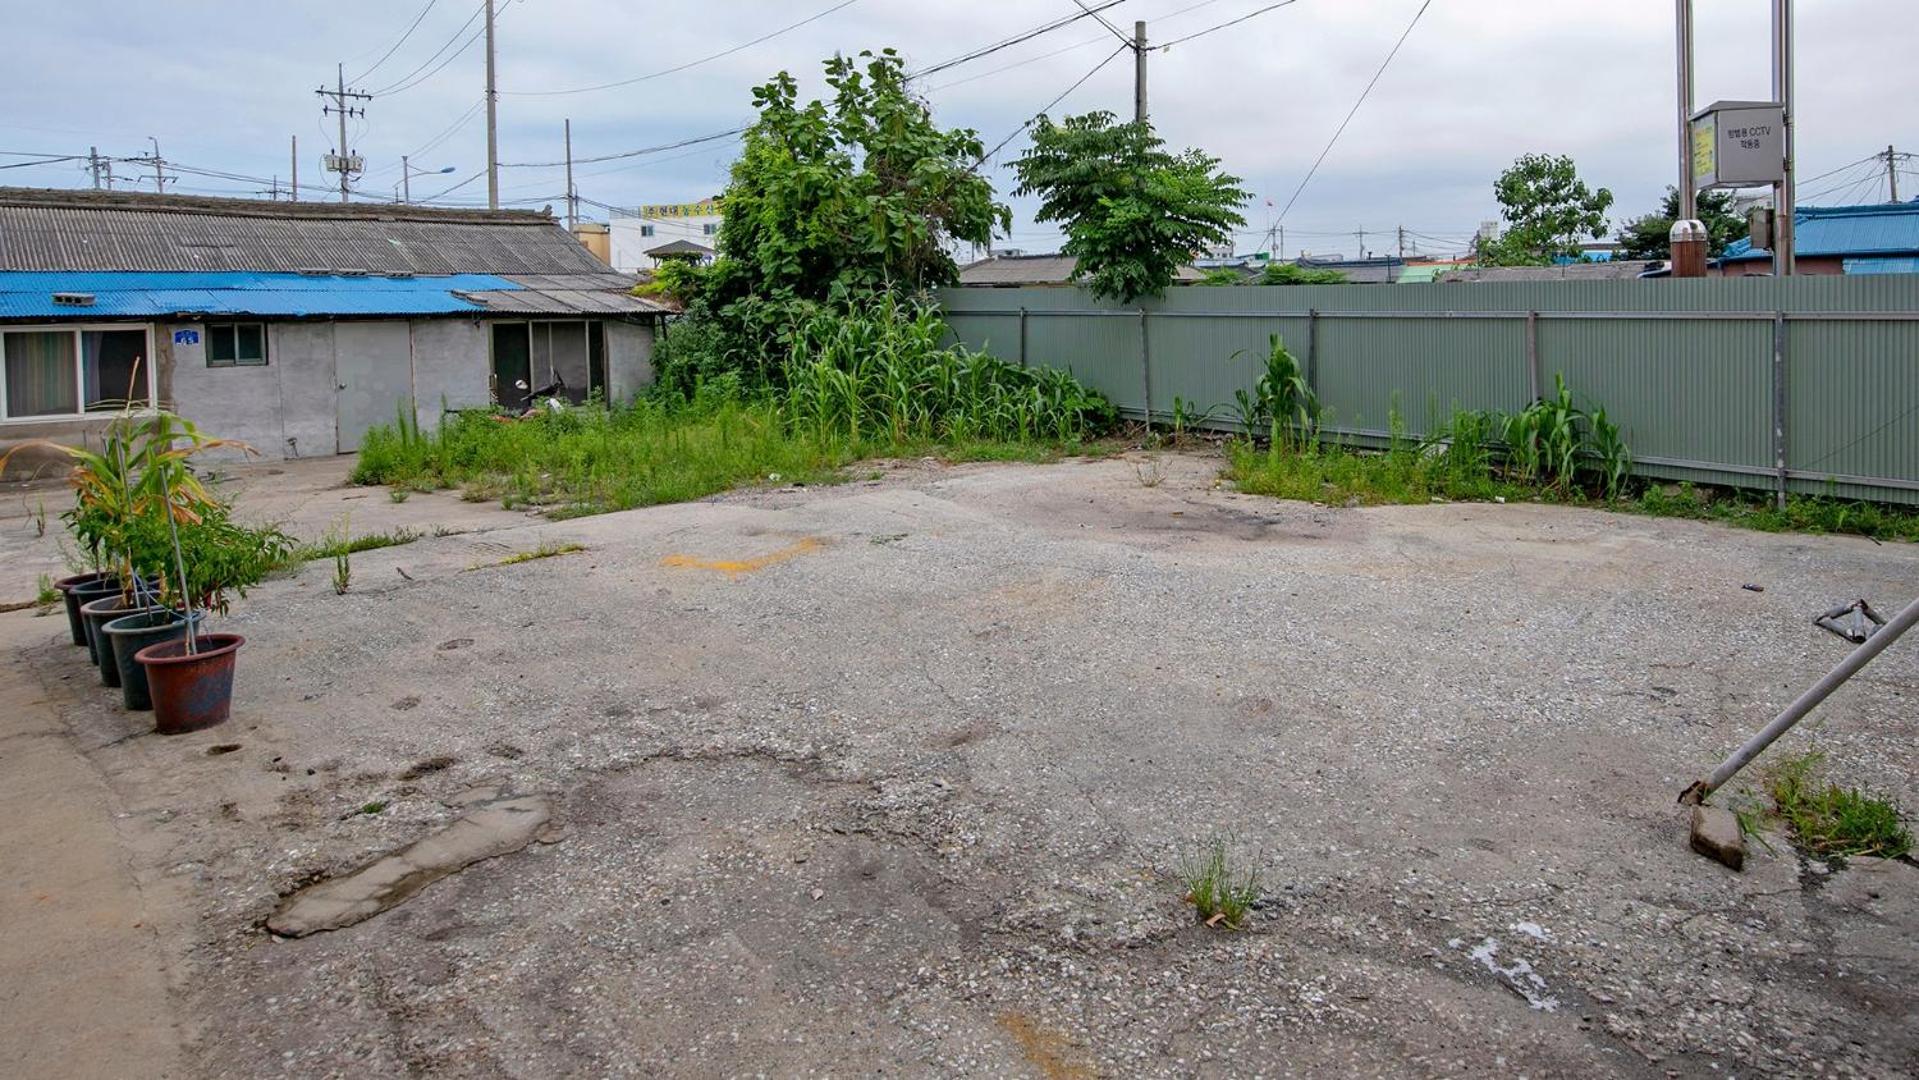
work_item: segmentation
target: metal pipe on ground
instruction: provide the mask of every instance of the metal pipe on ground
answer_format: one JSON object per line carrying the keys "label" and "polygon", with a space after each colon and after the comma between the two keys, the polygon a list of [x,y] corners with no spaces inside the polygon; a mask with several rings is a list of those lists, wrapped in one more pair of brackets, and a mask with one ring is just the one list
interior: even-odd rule
{"label": "metal pipe on ground", "polygon": [[1801,694],[1764,728],[1728,757],[1706,778],[1696,781],[1679,796],[1680,803],[1698,805],[1732,778],[1776,740],[1795,725],[1873,659],[1919,622],[1919,599],[1915,599],[1874,634],[1858,646],[1830,672]]}

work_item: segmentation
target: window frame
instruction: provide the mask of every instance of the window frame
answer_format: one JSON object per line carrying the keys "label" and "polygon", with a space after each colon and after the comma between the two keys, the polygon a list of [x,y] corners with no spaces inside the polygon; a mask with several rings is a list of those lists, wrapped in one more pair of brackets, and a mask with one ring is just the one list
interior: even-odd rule
{"label": "window frame", "polygon": [[[607,395],[606,381],[610,376],[606,369],[606,329],[608,319],[584,316],[575,318],[535,318],[487,320],[488,365],[487,373],[493,404],[504,408],[508,403],[498,377],[496,327],[511,326],[520,328],[527,341],[528,382],[531,388],[541,385],[546,381],[538,377],[532,339],[534,327],[550,327],[559,324],[578,324],[584,326],[588,379],[588,383],[583,392],[583,399],[589,397],[595,389],[601,390],[603,401]],[[546,364],[550,377],[552,367],[550,343]],[[601,379],[597,384],[593,381],[596,365]],[[517,387],[511,390],[517,396]]]}
{"label": "window frame", "polygon": [[[86,350],[82,334],[91,331],[119,331],[140,330],[145,336],[144,366],[146,373],[147,405],[135,410],[136,414],[151,412],[158,397],[157,378],[158,361],[155,352],[156,329],[153,323],[86,322],[43,324],[0,324],[0,426],[55,423],[102,417],[110,414],[86,406]],[[22,332],[65,333],[73,336],[73,346],[76,407],[75,411],[16,417],[11,414],[6,385],[6,334]]]}
{"label": "window frame", "polygon": [[[204,340],[202,344],[204,365],[210,369],[265,367],[270,365],[270,350],[268,328],[265,322],[235,321],[205,322],[201,327]],[[259,332],[260,353],[257,359],[245,359],[240,357],[238,348],[239,332],[242,327],[256,327]],[[212,339],[216,331],[225,329],[234,337],[233,359],[217,361],[212,356]]]}

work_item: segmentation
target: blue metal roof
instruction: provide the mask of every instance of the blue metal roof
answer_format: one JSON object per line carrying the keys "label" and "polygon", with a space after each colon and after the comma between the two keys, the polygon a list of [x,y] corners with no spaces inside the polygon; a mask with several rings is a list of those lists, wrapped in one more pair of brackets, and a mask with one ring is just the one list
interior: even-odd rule
{"label": "blue metal roof", "polygon": [[[455,293],[521,290],[523,286],[493,274],[462,274],[408,277],[237,271],[84,271],[0,271],[0,319],[159,318],[180,315],[283,317],[454,315],[485,311],[486,305]],[[92,304],[55,304],[54,293],[92,295]]]}
{"label": "blue metal roof", "polygon": [[[1797,208],[1794,217],[1795,252],[1798,257],[1847,257],[1919,255],[1919,202],[1874,205]],[[1747,238],[1730,243],[1721,259],[1731,262],[1771,258],[1764,249],[1754,249]]]}

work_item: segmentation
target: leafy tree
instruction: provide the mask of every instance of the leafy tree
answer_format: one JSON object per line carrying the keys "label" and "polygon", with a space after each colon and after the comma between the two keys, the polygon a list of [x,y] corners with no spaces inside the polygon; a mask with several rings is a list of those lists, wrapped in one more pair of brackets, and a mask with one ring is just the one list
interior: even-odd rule
{"label": "leafy tree", "polygon": [[[1619,257],[1629,259],[1662,260],[1670,256],[1670,230],[1679,213],[1679,195],[1675,187],[1668,186],[1659,211],[1623,223],[1619,232],[1622,248]],[[1709,255],[1714,258],[1722,255],[1727,245],[1747,232],[1747,223],[1733,212],[1734,196],[1731,191],[1701,191],[1697,198],[1697,217],[1708,227]]]}
{"label": "leafy tree", "polygon": [[1170,154],[1147,122],[1118,123],[1111,112],[1095,112],[1056,123],[1042,115],[1033,129],[1033,144],[1014,165],[1020,184],[1014,195],[1038,195],[1042,200],[1035,220],[1062,222],[1068,237],[1062,251],[1078,260],[1073,279],[1086,278],[1095,297],[1129,303],[1140,297],[1161,295],[1183,265],[1210,246],[1230,242],[1233,228],[1245,223],[1238,211],[1249,197],[1238,178],[1218,171],[1219,160],[1196,149]]}
{"label": "leafy tree", "polygon": [[1229,267],[1218,267],[1201,272],[1200,278],[1192,283],[1197,286],[1236,286],[1254,284],[1255,280],[1239,270]]}
{"label": "leafy tree", "polygon": [[1498,178],[1494,189],[1508,227],[1497,239],[1481,245],[1480,260],[1495,265],[1548,265],[1558,256],[1577,257],[1582,238],[1598,239],[1606,233],[1606,213],[1615,199],[1607,188],[1592,189],[1578,177],[1574,161],[1566,155],[1527,154],[1520,158]]}
{"label": "leafy tree", "polygon": [[[908,89],[902,58],[890,49],[824,61],[830,100],[799,103],[796,79],[784,71],[753,92],[758,119],[748,130],[722,199],[724,218],[717,237],[718,256],[710,267],[664,267],[655,279],[661,289],[685,303],[690,321],[712,323],[711,332],[682,335],[682,358],[709,369],[743,370],[754,381],[777,376],[796,328],[825,306],[879,291],[928,289],[957,281],[957,266],[950,252],[956,242],[989,243],[995,228],[1010,229],[1010,211],[995,201],[991,183],[974,170],[985,153],[978,133],[970,129],[943,130],[934,123],[928,106]],[[677,373],[661,371],[670,385]]]}
{"label": "leafy tree", "polygon": [[1326,268],[1306,268],[1290,262],[1280,262],[1267,265],[1257,283],[1264,285],[1310,285],[1347,283],[1349,279],[1344,272]]}

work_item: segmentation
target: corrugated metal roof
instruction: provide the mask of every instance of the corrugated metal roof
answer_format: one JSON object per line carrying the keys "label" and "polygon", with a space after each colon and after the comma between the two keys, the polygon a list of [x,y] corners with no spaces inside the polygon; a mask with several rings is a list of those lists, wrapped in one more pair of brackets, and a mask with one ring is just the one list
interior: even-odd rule
{"label": "corrugated metal roof", "polygon": [[1897,274],[1906,275],[1919,274],[1919,257],[1909,256],[1892,256],[1886,257],[1849,258],[1843,261],[1843,270],[1846,275],[1874,275]]}
{"label": "corrugated metal roof", "polygon": [[419,273],[565,274],[603,272],[607,269],[551,216],[523,211],[453,211],[379,204],[293,203],[103,192],[0,188],[0,270],[202,271],[211,270],[295,271],[309,269]]}
{"label": "corrugated metal roof", "polygon": [[[0,319],[153,318],[180,315],[222,315],[297,318],[301,317],[464,314],[484,313],[487,307],[460,294],[514,288],[511,282],[497,276],[476,274],[404,278],[236,272],[0,272]],[[92,302],[81,304],[55,302],[55,294],[90,297]]]}
{"label": "corrugated metal roof", "polygon": [[[1860,206],[1830,207],[1798,206],[1794,215],[1795,254],[1801,257],[1840,256],[1919,255],[1919,202]],[[1746,261],[1771,258],[1769,251],[1753,248],[1748,238],[1729,243],[1722,261]]]}
{"label": "corrugated metal roof", "polygon": [[[1050,255],[992,256],[959,268],[959,285],[967,286],[1064,285],[1069,283],[1077,262],[1073,257],[1057,254]],[[1176,281],[1196,281],[1202,276],[1198,270],[1188,266],[1179,268],[1175,275]]]}

